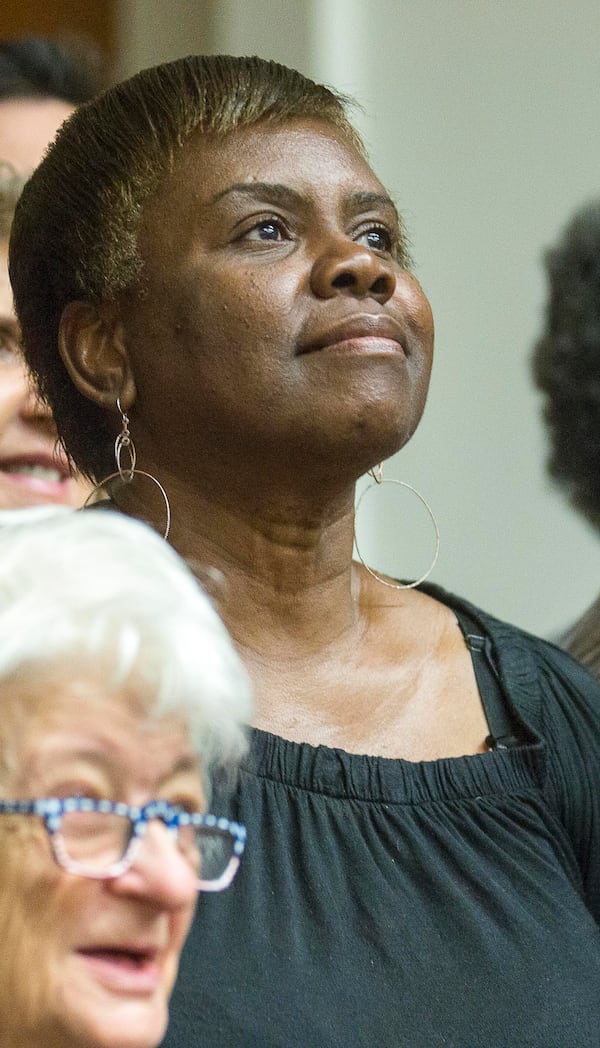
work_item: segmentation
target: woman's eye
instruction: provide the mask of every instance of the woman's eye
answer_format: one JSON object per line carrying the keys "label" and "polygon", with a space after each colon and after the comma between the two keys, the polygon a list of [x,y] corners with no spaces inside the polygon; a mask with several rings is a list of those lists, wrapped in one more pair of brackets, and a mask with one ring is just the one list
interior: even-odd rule
{"label": "woman's eye", "polygon": [[178,808],[190,814],[201,812],[205,810],[206,806],[201,791],[188,792],[187,790],[183,792],[178,791],[172,795],[164,797],[173,807]]}
{"label": "woman's eye", "polygon": [[52,790],[52,795],[62,799],[74,797],[79,799],[84,798],[89,800],[98,801],[106,798],[102,791],[89,786],[83,786],[77,787],[62,787],[57,790]]}
{"label": "woman's eye", "polygon": [[4,330],[0,329],[0,362],[12,363],[15,362],[20,362],[19,347],[17,336],[8,330]]}
{"label": "woman's eye", "polygon": [[110,798],[110,793],[99,784],[86,779],[72,778],[74,779],[55,780],[51,783],[49,782],[46,791],[46,795],[63,799],[68,797],[85,798],[94,800],[98,800]]}
{"label": "woman's eye", "polygon": [[357,243],[362,243],[371,250],[382,252],[391,253],[394,245],[392,235],[386,228],[377,226],[369,229],[360,234],[356,239]]}
{"label": "woman's eye", "polygon": [[277,242],[286,239],[286,231],[282,223],[274,219],[264,219],[257,223],[244,235],[244,239],[266,242]]}

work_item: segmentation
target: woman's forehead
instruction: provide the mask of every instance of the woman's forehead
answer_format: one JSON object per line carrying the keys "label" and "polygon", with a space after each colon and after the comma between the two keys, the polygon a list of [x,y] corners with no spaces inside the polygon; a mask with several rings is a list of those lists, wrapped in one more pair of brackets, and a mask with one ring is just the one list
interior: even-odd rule
{"label": "woman's forehead", "polygon": [[137,698],[126,690],[105,694],[96,682],[81,681],[50,684],[46,688],[33,684],[21,686],[1,695],[5,712],[0,729],[0,737],[8,755],[12,753],[15,773],[27,783],[59,769],[61,765],[73,760],[105,767],[130,778],[168,775],[176,768],[195,768],[196,758],[190,743],[188,726],[184,719],[176,714],[154,717],[145,712]]}
{"label": "woman's forehead", "polygon": [[16,98],[0,100],[0,157],[10,160],[11,164],[18,170],[28,174],[39,164],[48,145],[54,137],[59,127],[73,113],[73,106],[60,98]]}
{"label": "woman's forehead", "polygon": [[368,162],[347,134],[332,124],[322,120],[297,118],[283,123],[271,124],[263,122],[222,135],[193,134],[176,158],[172,175],[163,186],[165,194],[193,194],[206,201],[219,194],[231,183],[265,181],[287,184],[304,183],[318,189],[323,183],[350,182],[383,188]]}

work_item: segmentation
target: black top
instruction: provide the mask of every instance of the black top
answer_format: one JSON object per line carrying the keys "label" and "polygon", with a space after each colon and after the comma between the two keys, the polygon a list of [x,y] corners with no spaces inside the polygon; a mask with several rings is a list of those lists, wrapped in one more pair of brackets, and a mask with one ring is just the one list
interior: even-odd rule
{"label": "black top", "polygon": [[215,797],[212,810],[227,811],[248,826],[249,842],[236,883],[221,895],[202,895],[172,1002],[167,1048],[567,1048],[600,1047],[600,696],[598,682],[561,650],[497,620],[432,586],[426,590],[454,609],[471,649],[491,733],[500,744],[483,754],[419,763],[351,754],[335,749],[295,743],[255,730],[237,796],[229,805]]}

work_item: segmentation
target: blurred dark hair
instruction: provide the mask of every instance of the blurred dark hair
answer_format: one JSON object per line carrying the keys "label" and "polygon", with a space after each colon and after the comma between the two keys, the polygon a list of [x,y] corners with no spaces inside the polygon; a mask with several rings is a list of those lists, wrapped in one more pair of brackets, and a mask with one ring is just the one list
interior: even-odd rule
{"label": "blurred dark hair", "polygon": [[566,490],[571,502],[590,522],[600,529],[600,200],[579,209],[565,228],[556,246],[546,253],[545,260],[549,286],[545,328],[535,348],[532,363],[535,382],[546,397],[544,411],[551,442],[551,451],[548,464],[550,473]]}
{"label": "blurred dark hair", "polygon": [[33,37],[25,37],[16,39],[0,41],[0,100],[27,98],[53,98],[63,100],[73,105],[89,100],[105,86],[102,56],[92,43],[80,38],[70,38],[64,41]]}

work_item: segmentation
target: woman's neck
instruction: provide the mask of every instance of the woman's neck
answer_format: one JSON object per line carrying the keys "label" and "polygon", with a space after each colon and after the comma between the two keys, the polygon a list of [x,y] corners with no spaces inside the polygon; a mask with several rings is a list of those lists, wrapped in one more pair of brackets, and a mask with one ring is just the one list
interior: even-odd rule
{"label": "woman's neck", "polygon": [[231,508],[223,501],[196,498],[192,501],[187,494],[174,500],[171,538],[175,547],[192,565],[201,579],[206,570],[220,573],[223,580],[216,593],[219,609],[239,648],[263,658],[289,656],[321,649],[356,627],[357,605],[352,559],[353,527],[353,498],[351,494],[326,506],[286,499],[246,505],[241,513],[238,504]]}

